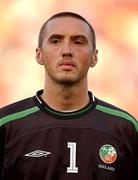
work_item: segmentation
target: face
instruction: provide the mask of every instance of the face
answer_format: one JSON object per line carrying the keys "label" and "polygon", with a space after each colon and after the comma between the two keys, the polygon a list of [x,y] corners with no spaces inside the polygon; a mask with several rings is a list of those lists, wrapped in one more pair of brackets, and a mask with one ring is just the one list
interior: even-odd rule
{"label": "face", "polygon": [[81,20],[71,17],[58,17],[60,18],[56,18],[49,21],[46,27],[42,48],[37,48],[36,51],[36,56],[37,62],[45,67],[46,77],[53,81],[57,83],[76,83],[83,80],[87,79],[87,75],[89,67],[94,67],[97,62],[97,50],[93,50],[92,45],[92,40],[91,33],[89,27],[86,23]]}

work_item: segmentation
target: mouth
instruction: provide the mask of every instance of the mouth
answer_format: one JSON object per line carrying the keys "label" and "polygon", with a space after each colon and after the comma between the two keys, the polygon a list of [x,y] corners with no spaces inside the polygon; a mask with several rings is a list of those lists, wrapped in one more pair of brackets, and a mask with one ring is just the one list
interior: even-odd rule
{"label": "mouth", "polygon": [[59,68],[60,67],[64,70],[72,70],[75,66],[76,65],[72,62],[67,60],[62,62],[59,64]]}

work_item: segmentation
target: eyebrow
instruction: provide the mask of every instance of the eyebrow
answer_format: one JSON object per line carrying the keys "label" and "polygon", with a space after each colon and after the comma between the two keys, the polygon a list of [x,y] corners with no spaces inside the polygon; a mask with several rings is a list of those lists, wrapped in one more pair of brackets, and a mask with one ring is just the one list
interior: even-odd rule
{"label": "eyebrow", "polygon": [[56,34],[52,34],[48,39],[48,40],[57,39],[63,39],[64,37],[64,35]]}

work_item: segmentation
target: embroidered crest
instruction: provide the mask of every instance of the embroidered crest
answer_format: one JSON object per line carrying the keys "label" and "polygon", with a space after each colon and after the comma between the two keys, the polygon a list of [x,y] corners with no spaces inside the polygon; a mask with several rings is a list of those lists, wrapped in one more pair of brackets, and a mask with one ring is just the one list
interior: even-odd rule
{"label": "embroidered crest", "polygon": [[103,145],[100,149],[99,153],[100,157],[104,163],[109,164],[111,164],[116,161],[117,157],[117,153],[114,147],[108,144],[104,144],[106,145]]}

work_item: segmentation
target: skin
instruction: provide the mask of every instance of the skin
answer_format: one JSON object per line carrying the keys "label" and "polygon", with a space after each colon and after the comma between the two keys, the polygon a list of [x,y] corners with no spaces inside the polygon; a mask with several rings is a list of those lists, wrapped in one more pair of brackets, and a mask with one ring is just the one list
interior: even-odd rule
{"label": "skin", "polygon": [[36,58],[39,65],[44,65],[45,71],[45,80],[44,91],[42,97],[47,104],[54,109],[60,111],[74,111],[82,108],[88,104],[89,100],[88,93],[87,80],[87,76],[89,68],[95,66],[97,62],[97,56],[98,50],[93,50],[91,33],[89,27],[86,23],[81,20],[71,17],[59,17],[49,21],[46,27],[43,44],[41,48],[36,48]]}

